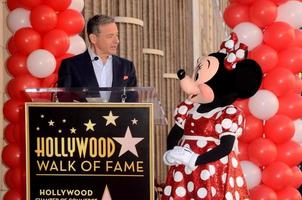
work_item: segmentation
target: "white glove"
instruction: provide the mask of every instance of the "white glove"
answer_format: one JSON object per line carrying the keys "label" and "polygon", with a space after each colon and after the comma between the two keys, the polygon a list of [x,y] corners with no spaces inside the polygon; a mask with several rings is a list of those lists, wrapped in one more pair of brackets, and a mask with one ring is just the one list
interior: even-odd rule
{"label": "white glove", "polygon": [[171,150],[169,150],[164,153],[163,158],[164,163],[169,166],[181,164],[181,163],[176,161],[171,155],[171,153],[175,150],[173,149]]}
{"label": "white glove", "polygon": [[190,148],[184,147],[175,146],[173,150],[172,149],[170,153],[171,158],[177,162],[182,164],[188,167],[192,170],[193,170],[196,168],[195,164],[197,159],[199,155],[193,152]]}

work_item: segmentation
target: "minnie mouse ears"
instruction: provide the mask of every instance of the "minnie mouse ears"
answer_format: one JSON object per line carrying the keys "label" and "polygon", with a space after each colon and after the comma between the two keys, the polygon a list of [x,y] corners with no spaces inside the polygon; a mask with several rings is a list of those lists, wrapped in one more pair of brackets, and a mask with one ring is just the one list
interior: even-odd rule
{"label": "minnie mouse ears", "polygon": [[232,70],[236,68],[236,64],[240,61],[244,60],[247,56],[247,49],[248,49],[247,45],[246,45],[242,43],[238,44],[238,38],[236,34],[237,33],[232,32],[228,38],[224,41],[222,43],[220,47],[220,51],[218,52],[222,53],[227,54],[224,61],[224,65],[227,70]]}

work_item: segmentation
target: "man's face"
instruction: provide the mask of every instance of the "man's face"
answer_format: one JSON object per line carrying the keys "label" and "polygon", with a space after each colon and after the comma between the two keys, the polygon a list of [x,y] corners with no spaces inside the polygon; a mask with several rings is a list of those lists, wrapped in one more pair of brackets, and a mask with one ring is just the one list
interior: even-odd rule
{"label": "man's face", "polygon": [[95,48],[98,53],[112,55],[116,54],[119,41],[117,25],[114,23],[109,23],[111,24],[100,25],[99,28],[100,33],[96,34],[92,42]]}

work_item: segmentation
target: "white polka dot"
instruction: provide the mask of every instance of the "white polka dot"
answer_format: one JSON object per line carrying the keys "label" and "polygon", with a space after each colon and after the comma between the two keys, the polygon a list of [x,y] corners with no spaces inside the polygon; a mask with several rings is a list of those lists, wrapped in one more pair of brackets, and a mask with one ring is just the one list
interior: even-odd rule
{"label": "white polka dot", "polygon": [[237,168],[238,164],[238,162],[236,158],[232,158],[232,164],[234,168]]}
{"label": "white polka dot", "polygon": [[236,135],[239,136],[240,136],[242,132],[242,128],[238,128],[236,132]]}
{"label": "white polka dot", "polygon": [[181,172],[177,171],[174,175],[174,180],[175,182],[179,182],[183,180],[183,174]]}
{"label": "white polka dot", "polygon": [[173,197],[170,197],[169,200],[174,200]]}
{"label": "white polka dot", "polygon": [[236,132],[237,128],[238,130],[238,125],[236,123],[232,123],[232,125],[230,129],[231,132]]}
{"label": "white polka dot", "polygon": [[182,121],[184,120],[180,117],[177,117],[177,121],[180,123],[184,122]]}
{"label": "white polka dot", "polygon": [[226,156],[220,159],[220,160],[223,164],[227,164],[228,162],[228,156]]}
{"label": "white polka dot", "polygon": [[185,168],[185,173],[186,175],[190,175],[192,172],[192,170],[190,168],[186,167]]}
{"label": "white polka dot", "polygon": [[231,120],[227,118],[225,119],[223,119],[222,123],[222,127],[225,129],[229,129],[232,125],[232,120]]}
{"label": "white polka dot", "polygon": [[211,187],[211,192],[213,198],[216,194],[216,189],[213,187]]}
{"label": "white polka dot", "polygon": [[176,191],[175,191],[177,196],[182,197],[184,197],[186,195],[186,191],[184,187],[177,187]]}
{"label": "white polka dot", "polygon": [[243,116],[241,115],[239,115],[238,118],[238,125],[242,125],[241,124],[243,120]]}
{"label": "white polka dot", "polygon": [[192,121],[191,126],[195,126],[195,125]]}
{"label": "white polka dot", "polygon": [[232,188],[234,188],[234,178],[232,177],[229,178],[229,183]]}
{"label": "white polka dot", "polygon": [[233,200],[233,197],[231,193],[229,192],[227,192],[225,196],[226,200]]}
{"label": "white polka dot", "polygon": [[240,200],[240,196],[238,192],[239,191],[235,191],[235,198],[236,200]]}
{"label": "white polka dot", "polygon": [[236,59],[236,55],[234,53],[230,53],[227,57],[227,61],[231,63],[235,61]]}
{"label": "white polka dot", "polygon": [[200,176],[201,179],[205,181],[206,180],[208,180],[210,176],[210,172],[207,170],[202,170]]}
{"label": "white polka dot", "polygon": [[240,176],[236,178],[236,183],[238,187],[242,187],[244,183],[244,181],[242,177]]}
{"label": "white polka dot", "polygon": [[201,148],[205,147],[207,145],[207,141],[202,139],[197,141],[197,146]]}
{"label": "white polka dot", "polygon": [[194,103],[191,101],[192,100],[187,99],[185,100],[185,104],[190,105]]}
{"label": "white polka dot", "polygon": [[182,147],[186,148],[190,148],[190,145],[188,144],[184,144],[184,146]]}
{"label": "white polka dot", "polygon": [[235,69],[237,64],[235,62],[232,66],[232,69]]}
{"label": "white polka dot", "polygon": [[213,148],[209,148],[208,150],[207,148],[207,152],[211,151],[212,149]]}
{"label": "white polka dot", "polygon": [[170,186],[166,186],[164,189],[164,193],[166,196],[170,196],[171,194],[172,187]]}
{"label": "white polka dot", "polygon": [[241,59],[244,58],[245,54],[245,51],[243,49],[239,49],[238,51],[237,49],[236,56]]}
{"label": "white polka dot", "polygon": [[191,192],[194,190],[194,184],[191,180],[189,183],[188,181],[187,188],[190,193]]}
{"label": "white polka dot", "polygon": [[215,131],[220,134],[221,132],[222,134],[223,129],[222,131],[222,127],[221,124],[216,124],[215,127]]}
{"label": "white polka dot", "polygon": [[192,133],[194,133],[194,130],[189,131]]}
{"label": "white polka dot", "polygon": [[186,114],[186,113],[188,110],[187,106],[183,105],[179,107],[178,112],[178,113],[182,114],[180,115]]}
{"label": "white polka dot", "polygon": [[225,46],[230,49],[232,49],[234,46],[234,41],[233,40],[229,40],[225,42]]}
{"label": "white polka dot", "polygon": [[215,166],[211,165],[209,165],[210,176],[211,174],[213,176],[215,173]]}
{"label": "white polka dot", "polygon": [[216,119],[218,119],[222,114],[221,110],[220,112],[218,112],[217,116],[216,114]]}
{"label": "white polka dot", "polygon": [[232,107],[228,108],[226,110],[227,115],[228,114],[235,114],[237,112],[236,108]]}
{"label": "white polka dot", "polygon": [[225,184],[226,183],[226,179],[227,175],[225,172],[221,177],[223,183]]}
{"label": "white polka dot", "polygon": [[198,188],[197,194],[199,198],[205,198],[207,196],[207,192],[206,188],[200,188],[199,190]]}
{"label": "white polka dot", "polygon": [[224,48],[219,51],[219,52],[227,54],[226,53],[226,49]]}

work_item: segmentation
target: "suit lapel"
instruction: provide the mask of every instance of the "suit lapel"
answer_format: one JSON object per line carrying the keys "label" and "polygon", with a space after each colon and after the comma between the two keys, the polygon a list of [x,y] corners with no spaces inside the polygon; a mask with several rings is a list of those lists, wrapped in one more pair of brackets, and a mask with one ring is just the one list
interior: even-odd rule
{"label": "suit lapel", "polygon": [[113,72],[113,76],[112,87],[120,87],[122,84],[123,71],[121,70],[122,68],[122,64],[120,60],[115,56],[112,56],[112,60],[113,64],[112,68]]}
{"label": "suit lapel", "polygon": [[82,69],[83,69],[82,74],[83,79],[82,81],[86,83],[85,85],[89,86],[87,87],[98,88],[99,86],[96,77],[93,67],[92,62],[90,56],[88,52],[88,50],[86,50],[84,54],[84,57],[82,65],[83,66]]}

